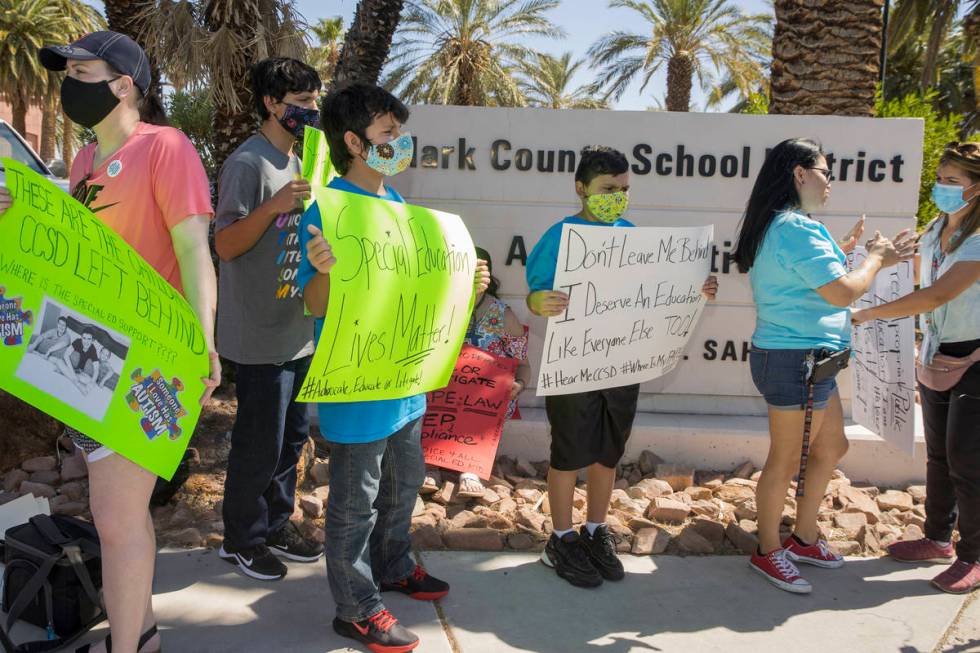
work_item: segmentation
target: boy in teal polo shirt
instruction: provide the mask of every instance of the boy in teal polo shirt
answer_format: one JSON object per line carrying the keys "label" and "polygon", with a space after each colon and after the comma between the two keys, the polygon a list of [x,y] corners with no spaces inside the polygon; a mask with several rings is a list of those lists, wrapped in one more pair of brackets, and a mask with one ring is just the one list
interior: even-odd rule
{"label": "boy in teal polo shirt", "polygon": [[[426,409],[425,394],[399,399],[364,402],[319,403],[320,431],[330,446],[330,497],[326,519],[326,557],[330,588],[338,609],[332,626],[337,633],[364,643],[373,651],[395,653],[416,648],[420,638],[399,624],[382,603],[380,591],[398,591],[420,600],[435,600],[448,594],[448,584],[426,573],[412,558],[409,529],[418,491],[424,479],[424,458],[420,442],[421,419]],[[340,175],[328,187],[394,202],[405,202],[383,179],[409,167],[413,152],[413,140],[400,128],[410,115],[404,104],[381,87],[355,83],[335,91],[322,102],[321,123],[329,143],[332,162]],[[298,277],[306,305],[315,318],[314,339],[319,340],[329,300],[329,273],[336,260],[321,232],[322,222],[316,203],[304,214],[299,230],[302,257]],[[485,267],[478,266],[478,278],[482,285]]]}

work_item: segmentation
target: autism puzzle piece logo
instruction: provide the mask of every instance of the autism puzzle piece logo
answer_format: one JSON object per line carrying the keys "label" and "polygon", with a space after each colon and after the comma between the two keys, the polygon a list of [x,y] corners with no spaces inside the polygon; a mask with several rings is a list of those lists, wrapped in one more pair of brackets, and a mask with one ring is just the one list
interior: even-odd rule
{"label": "autism puzzle piece logo", "polygon": [[9,298],[5,297],[6,288],[0,285],[0,335],[5,346],[16,346],[23,343],[24,325],[33,325],[33,312],[22,310],[23,297]]}
{"label": "autism puzzle piece logo", "polygon": [[167,433],[171,440],[178,440],[183,432],[177,421],[188,414],[178,398],[178,394],[185,389],[180,379],[175,377],[168,383],[158,368],[148,376],[144,376],[141,368],[136,368],[131,375],[132,385],[125,399],[131,410],[141,415],[140,424],[147,437],[151,441]]}

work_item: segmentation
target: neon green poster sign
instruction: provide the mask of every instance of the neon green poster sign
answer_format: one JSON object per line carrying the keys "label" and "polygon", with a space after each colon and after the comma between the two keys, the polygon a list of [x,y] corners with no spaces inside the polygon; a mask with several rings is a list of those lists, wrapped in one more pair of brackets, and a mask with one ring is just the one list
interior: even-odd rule
{"label": "neon green poster sign", "polygon": [[447,386],[458,357],[472,309],[476,255],[472,239],[459,216],[430,209],[314,186],[313,190],[323,222],[323,234],[332,247],[337,263],[330,273],[330,295],[325,321],[309,373],[300,394],[301,402],[348,402],[402,398]]}
{"label": "neon green poster sign", "polygon": [[7,186],[15,202],[0,219],[0,329],[0,387],[162,477],[170,479],[180,461],[196,425],[209,364],[203,330],[187,301],[119,236],[82,205],[47,180],[16,161],[3,159]]}
{"label": "neon green poster sign", "polygon": [[[329,146],[323,131],[306,125],[304,129],[303,152],[301,171],[301,176],[312,185],[326,186],[336,174],[329,155]],[[308,208],[312,201],[305,201],[305,208]]]}

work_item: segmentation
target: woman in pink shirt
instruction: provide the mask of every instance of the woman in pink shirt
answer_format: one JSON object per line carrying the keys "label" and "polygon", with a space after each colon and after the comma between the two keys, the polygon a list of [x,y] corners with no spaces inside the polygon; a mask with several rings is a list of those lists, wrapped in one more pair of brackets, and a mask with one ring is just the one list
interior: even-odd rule
{"label": "woman in pink shirt", "polygon": [[[53,71],[68,70],[60,92],[64,111],[73,121],[93,130],[98,140],[78,153],[71,170],[72,194],[126,240],[175,290],[183,294],[199,319],[208,342],[211,370],[201,402],[206,403],[220,379],[220,367],[213,341],[216,283],[208,242],[208,228],[212,213],[208,180],[196,151],[183,133],[168,126],[160,102],[148,92],[151,76],[146,53],[130,38],[114,32],[94,32],[67,46],[44,47],[39,54],[42,65]],[[155,534],[148,507],[156,475],[70,428],[72,440],[85,452],[89,470],[91,511],[102,543],[104,599],[110,622],[111,639],[77,649],[79,653],[153,653],[161,650],[151,600],[155,552]],[[0,217],[11,206],[11,195],[0,186]]]}

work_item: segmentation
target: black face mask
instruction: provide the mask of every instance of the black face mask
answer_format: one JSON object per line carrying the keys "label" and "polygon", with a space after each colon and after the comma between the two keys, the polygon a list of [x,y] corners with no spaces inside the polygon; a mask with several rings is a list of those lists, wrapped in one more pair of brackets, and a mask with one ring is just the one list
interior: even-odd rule
{"label": "black face mask", "polygon": [[97,82],[84,82],[71,77],[66,77],[61,86],[61,101],[64,112],[73,122],[90,129],[104,120],[116,107],[120,101],[111,90],[109,83],[120,78]]}

